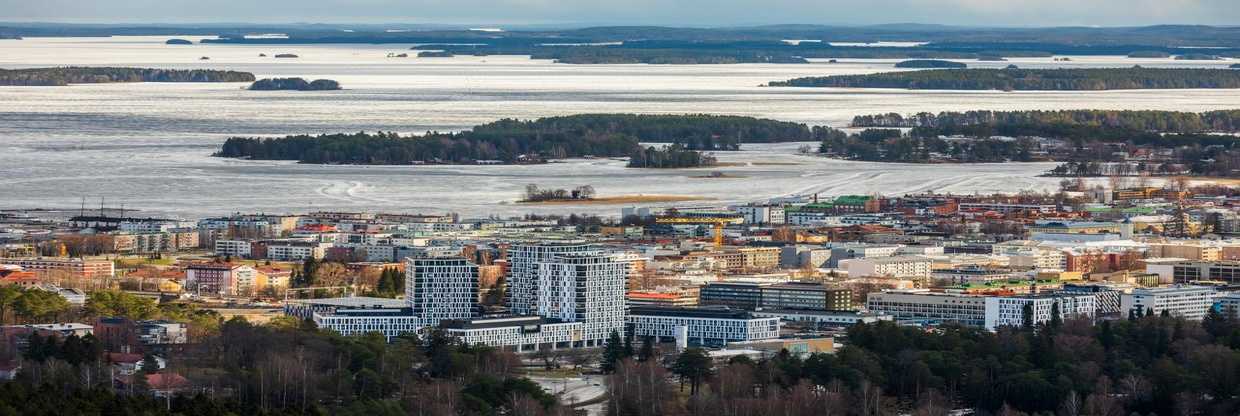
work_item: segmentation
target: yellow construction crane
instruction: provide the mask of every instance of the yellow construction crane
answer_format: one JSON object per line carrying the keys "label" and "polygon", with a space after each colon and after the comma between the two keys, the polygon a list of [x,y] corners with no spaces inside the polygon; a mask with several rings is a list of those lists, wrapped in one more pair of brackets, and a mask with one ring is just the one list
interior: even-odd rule
{"label": "yellow construction crane", "polygon": [[674,216],[664,216],[660,217],[656,217],[656,223],[661,224],[696,225],[713,225],[713,230],[714,246],[719,249],[723,244],[723,230],[726,224],[740,223],[744,221],[742,217],[714,217]]}

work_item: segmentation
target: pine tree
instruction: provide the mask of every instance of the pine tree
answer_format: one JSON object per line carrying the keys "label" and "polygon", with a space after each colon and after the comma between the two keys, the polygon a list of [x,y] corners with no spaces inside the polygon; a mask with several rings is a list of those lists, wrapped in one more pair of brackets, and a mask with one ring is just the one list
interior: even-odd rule
{"label": "pine tree", "polygon": [[616,369],[616,364],[623,359],[623,342],[618,332],[613,330],[610,335],[605,345],[600,369],[605,373],[611,373]]}
{"label": "pine tree", "polygon": [[1056,301],[1052,303],[1050,326],[1053,330],[1058,330],[1061,326],[1063,321],[1061,315],[1060,302]]}
{"label": "pine tree", "polygon": [[1026,331],[1032,331],[1034,326],[1033,311],[1032,305],[1029,303],[1025,303],[1022,307],[1022,329]]}
{"label": "pine tree", "polygon": [[633,357],[635,353],[633,344],[634,336],[633,331],[627,330],[624,339],[624,345],[623,350],[624,358],[629,358]]}
{"label": "pine tree", "polygon": [[640,350],[638,354],[638,358],[640,361],[644,361],[648,360],[654,356],[654,337],[650,336],[645,336],[643,340]]}

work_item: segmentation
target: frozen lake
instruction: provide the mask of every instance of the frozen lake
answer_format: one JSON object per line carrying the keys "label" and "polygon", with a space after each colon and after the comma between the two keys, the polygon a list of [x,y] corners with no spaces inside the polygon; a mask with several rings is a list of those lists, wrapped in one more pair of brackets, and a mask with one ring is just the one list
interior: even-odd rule
{"label": "frozen lake", "polygon": [[[346,90],[325,92],[245,92],[242,84],[124,84],[0,88],[0,202],[0,208],[76,208],[82,198],[164,214],[190,217],[241,211],[289,212],[316,209],[458,212],[468,215],[573,212],[617,214],[620,206],[529,206],[512,204],[529,182],[545,187],[594,186],[601,195],[668,194],[713,198],[713,204],[749,201],[790,194],[899,193],[934,190],[963,193],[1052,189],[1058,181],[1034,177],[1050,164],[910,165],[848,162],[796,155],[797,144],[745,146],[746,151],[718,154],[720,160],[741,165],[705,170],[635,170],[613,160],[574,160],[538,166],[317,166],[211,158],[210,154],[229,136],[380,130],[406,133],[460,129],[506,117],[525,118],[591,112],[694,113],[749,115],[821,125],[844,126],[854,115],[890,112],[1095,108],[1199,111],[1240,107],[1240,95],[1232,90],[1163,90],[1087,92],[992,92],[766,88],[764,82],[803,76],[891,71],[895,60],[863,60],[795,65],[566,65],[512,56],[437,58],[386,58],[389,53],[407,52],[409,45],[317,45],[311,46],[163,45],[167,37],[119,37],[111,38],[39,38],[0,41],[0,68],[87,65],[230,69],[253,72],[259,77],[292,76],[338,79]],[[1227,66],[1234,61],[1201,62],[1089,56],[1059,63],[1047,58],[1013,59],[1009,62],[968,62],[974,66],[1073,67],[1126,66]],[[714,169],[744,178],[694,179]],[[296,53],[297,59],[260,58],[259,54]]]}

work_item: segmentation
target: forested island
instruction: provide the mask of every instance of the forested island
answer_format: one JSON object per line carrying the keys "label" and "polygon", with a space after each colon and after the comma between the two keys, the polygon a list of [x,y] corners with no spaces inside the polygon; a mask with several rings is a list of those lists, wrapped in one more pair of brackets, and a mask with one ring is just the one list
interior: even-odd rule
{"label": "forested island", "polygon": [[939,69],[857,75],[842,75],[798,78],[790,80],[769,82],[769,86],[864,88],[893,88],[923,90],[1000,90],[1004,91],[1039,90],[1087,91],[1133,89],[1240,88],[1240,72],[1223,69],[1177,69],[1132,67],[1126,68],[1054,69]]}
{"label": "forested island", "polygon": [[1218,60],[1222,59],[1220,56],[1216,55],[1200,53],[1189,53],[1187,54],[1179,55],[1175,56],[1174,60]]}
{"label": "forested island", "polygon": [[897,68],[940,69],[959,69],[966,68],[967,64],[957,62],[942,60],[906,60],[893,65]]}
{"label": "forested island", "polygon": [[247,88],[250,90],[265,91],[284,90],[309,91],[340,90],[341,86],[337,81],[325,79],[319,79],[309,82],[302,78],[296,77],[294,78],[269,78],[256,81]]}
{"label": "forested island", "polygon": [[443,51],[422,51],[417,54],[417,57],[422,58],[450,58],[454,56],[452,53]]}
{"label": "forested island", "polygon": [[1167,58],[1172,57],[1170,53],[1163,51],[1158,51],[1135,51],[1128,54],[1127,57],[1132,58]]}
{"label": "forested island", "polygon": [[718,162],[713,156],[689,149],[680,144],[675,144],[662,148],[652,146],[636,151],[630,158],[627,166],[634,168],[692,168],[713,166]]}
{"label": "forested island", "polygon": [[10,70],[0,69],[0,86],[63,86],[71,84],[139,82],[251,82],[255,80],[254,74],[246,72],[214,70],[178,70],[118,67],[54,67]]}
{"label": "forested island", "polygon": [[[1052,160],[1066,163],[1047,174],[1058,176],[1077,176],[1163,174],[1188,174],[1233,177],[1240,176],[1240,139],[1234,135],[1240,131],[1240,110],[1204,112],[1065,110],[1061,111],[967,112],[922,113],[909,116],[890,114],[855,117],[851,126],[867,128],[853,135],[838,134],[823,140],[820,151],[833,156],[861,160],[925,163],[930,162],[984,162]],[[895,128],[912,128],[906,134]]]}
{"label": "forested island", "polygon": [[830,130],[818,127],[812,129],[803,124],[736,116],[683,115],[586,114],[582,115],[543,118],[530,121],[506,119],[477,126],[471,130],[457,133],[429,132],[420,136],[401,136],[394,133],[367,133],[289,136],[281,138],[228,138],[216,156],[262,160],[294,160],[304,163],[402,165],[414,164],[523,163],[542,163],[549,159],[591,156],[604,157],[623,157],[635,155],[641,148],[639,142],[681,143],[688,152],[738,147],[740,143],[761,143],[814,140]]}

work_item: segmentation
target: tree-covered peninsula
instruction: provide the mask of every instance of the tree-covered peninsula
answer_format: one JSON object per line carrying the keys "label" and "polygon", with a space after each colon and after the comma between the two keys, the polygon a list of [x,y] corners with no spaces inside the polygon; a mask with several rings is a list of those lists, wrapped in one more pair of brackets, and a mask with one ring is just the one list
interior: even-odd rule
{"label": "tree-covered peninsula", "polygon": [[844,75],[798,78],[790,80],[769,82],[770,86],[865,88],[890,88],[932,90],[1064,90],[1068,91],[1087,90],[1224,88],[1240,88],[1240,72],[1223,69],[1180,69],[1131,67],[1127,68],[1049,69],[936,69],[921,71],[895,72],[859,75]]}
{"label": "tree-covered peninsula", "polygon": [[63,86],[71,84],[138,82],[254,82],[255,76],[248,72],[213,70],[178,70],[143,68],[113,67],[56,67],[52,68],[13,69],[0,69],[0,86]]}
{"label": "tree-covered peninsula", "polygon": [[[281,138],[228,138],[216,156],[262,160],[294,160],[302,163],[400,165],[416,164],[519,163],[540,163],[550,159],[590,156],[607,157],[635,156],[641,149],[640,142],[656,142],[680,144],[689,152],[739,147],[739,143],[758,143],[813,140],[827,131],[824,127],[811,129],[803,124],[736,116],[683,115],[587,114],[545,118],[529,121],[506,119],[477,126],[471,130],[457,133],[429,132],[420,136],[403,136],[392,133],[367,133],[289,136]],[[677,154],[676,160],[684,160],[684,154]]]}
{"label": "tree-covered peninsula", "polygon": [[[1048,173],[1055,176],[1142,175],[1188,174],[1233,177],[1240,176],[1240,139],[1234,134],[1240,131],[1240,110],[1213,111],[1200,113],[1159,111],[1065,110],[1061,111],[966,112],[922,113],[912,115],[886,114],[855,117],[851,126],[867,128],[853,135],[836,135],[823,140],[820,152],[837,157],[860,160],[922,163],[933,162],[986,162],[1052,160],[1066,163]],[[911,129],[904,133],[899,128]]]}

